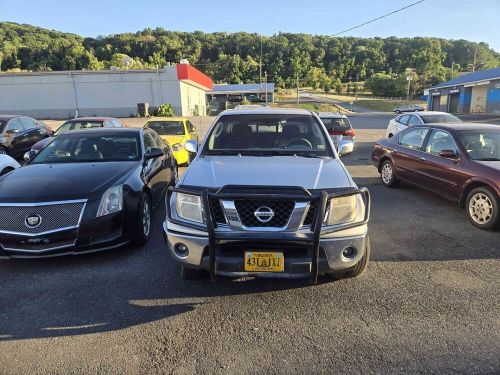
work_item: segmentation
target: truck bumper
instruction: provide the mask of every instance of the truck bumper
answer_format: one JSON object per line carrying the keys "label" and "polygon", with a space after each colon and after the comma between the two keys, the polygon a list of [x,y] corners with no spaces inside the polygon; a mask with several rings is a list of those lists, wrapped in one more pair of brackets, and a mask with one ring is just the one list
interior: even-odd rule
{"label": "truck bumper", "polygon": [[[217,245],[215,251],[215,270],[217,275],[232,277],[241,277],[246,276],[276,278],[306,278],[310,276],[312,264],[312,249],[306,245],[298,237],[296,242],[285,239],[281,240],[277,238],[261,243],[252,241],[222,244]],[[345,236],[342,232],[338,232],[333,236],[327,236],[319,239],[318,275],[338,271],[346,270],[356,265],[364,255],[366,250],[367,226],[365,225],[354,230],[346,230]],[[166,220],[163,224],[164,235],[170,255],[178,262],[185,266],[210,271],[209,257],[209,240],[208,236],[182,232],[170,229],[171,224]],[[244,267],[244,251],[279,251],[284,253],[284,272],[245,272]],[[353,255],[346,257],[343,252],[349,248],[353,249]],[[187,252],[180,252],[178,247],[182,244],[186,246]]]}

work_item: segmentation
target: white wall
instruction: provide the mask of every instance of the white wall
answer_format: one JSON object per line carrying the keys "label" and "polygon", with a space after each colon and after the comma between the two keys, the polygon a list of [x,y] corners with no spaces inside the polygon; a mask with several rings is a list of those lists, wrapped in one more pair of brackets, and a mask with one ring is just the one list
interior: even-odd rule
{"label": "white wall", "polygon": [[[193,92],[190,96],[195,96],[197,103],[199,95],[205,97],[205,92],[198,88],[178,80],[176,66],[171,66],[158,72],[154,70],[146,71],[66,72],[0,74],[0,113],[22,114],[39,118],[66,118],[74,116],[78,107],[78,116],[103,116],[126,117],[136,114],[137,110],[137,103],[148,102],[151,107],[156,107],[163,103],[171,103],[178,115],[189,115],[193,113],[191,106],[182,100],[188,100],[189,96],[181,95],[181,91]],[[203,116],[206,112],[200,112]]]}

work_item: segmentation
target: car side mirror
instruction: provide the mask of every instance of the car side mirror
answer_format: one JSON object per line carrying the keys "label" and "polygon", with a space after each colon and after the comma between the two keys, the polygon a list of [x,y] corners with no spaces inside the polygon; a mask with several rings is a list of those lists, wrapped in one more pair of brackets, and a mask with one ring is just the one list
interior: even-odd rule
{"label": "car side mirror", "polygon": [[31,159],[35,156],[36,156],[37,152],[36,150],[31,150],[27,152],[26,152],[23,157],[23,158],[25,161],[29,161]]}
{"label": "car side mirror", "polygon": [[164,153],[162,149],[158,148],[149,148],[146,152],[144,157],[146,161],[147,160],[159,158],[159,157],[164,156]]}
{"label": "car side mirror", "polygon": [[5,134],[10,135],[14,135],[19,131],[16,129],[8,129],[10,130],[6,130],[5,133]]}
{"label": "car side mirror", "polygon": [[187,140],[185,144],[185,148],[187,152],[192,154],[196,154],[198,150],[198,144],[196,140]]}
{"label": "car side mirror", "polygon": [[453,159],[457,157],[457,153],[453,150],[441,150],[439,153],[439,155],[440,157]]}

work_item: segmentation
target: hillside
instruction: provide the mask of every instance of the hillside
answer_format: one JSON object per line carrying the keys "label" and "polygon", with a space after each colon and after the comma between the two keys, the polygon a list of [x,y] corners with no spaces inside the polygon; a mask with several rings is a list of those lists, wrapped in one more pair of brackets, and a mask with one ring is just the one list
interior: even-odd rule
{"label": "hillside", "polygon": [[[231,82],[256,82],[259,78],[260,35],[242,32],[236,33],[174,32],[162,28],[148,29],[137,32],[87,38],[77,35],[44,29],[34,26],[5,22],[0,24],[0,67],[2,71],[45,70],[106,69],[113,65],[119,68],[151,68],[188,58],[192,64],[218,81]],[[263,69],[268,72],[269,81],[273,81],[280,87],[290,87],[295,85],[296,73],[304,84],[332,89],[341,82],[354,81],[363,81],[377,73],[383,73],[390,77],[402,76],[406,68],[415,68],[416,83],[423,87],[449,78],[453,61],[455,72],[468,71],[473,63],[475,54],[481,69],[500,65],[500,54],[490,49],[486,43],[476,43],[464,40],[449,40],[434,38],[375,38],[333,37],[318,35],[280,33],[263,39]]]}

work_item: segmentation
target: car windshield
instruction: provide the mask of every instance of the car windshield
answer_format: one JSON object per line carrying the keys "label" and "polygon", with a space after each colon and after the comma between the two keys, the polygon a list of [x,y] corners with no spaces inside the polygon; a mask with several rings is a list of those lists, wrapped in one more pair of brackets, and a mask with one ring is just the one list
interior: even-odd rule
{"label": "car windshield", "polygon": [[425,124],[432,123],[459,123],[463,121],[460,119],[450,114],[428,114],[424,115],[420,115],[420,116],[422,120]]}
{"label": "car windshield", "polygon": [[470,158],[473,160],[484,161],[500,161],[500,128],[499,131],[484,130],[458,131],[459,137]]}
{"label": "car windshield", "polygon": [[137,161],[141,159],[139,135],[134,134],[112,134],[108,133],[104,134],[90,134],[88,135],[67,133],[58,137],[38,153],[31,163],[32,164],[61,163],[94,162],[133,161]]}
{"label": "car windshield", "polygon": [[283,114],[243,114],[241,115],[226,115],[221,117],[213,127],[204,150],[204,154],[229,155],[245,154],[252,155],[295,155],[308,157],[323,156],[334,156],[319,122],[311,115]]}
{"label": "car windshield", "polygon": [[146,126],[147,127],[153,130],[160,135],[185,135],[184,125],[182,121],[149,121]]}
{"label": "car windshield", "polygon": [[321,118],[321,120],[327,129],[327,130],[342,131],[347,130],[351,128],[351,126],[349,122],[346,118]]}
{"label": "car windshield", "polygon": [[54,136],[57,136],[64,133],[68,131],[75,130],[86,129],[95,128],[99,128],[103,126],[103,122],[101,121],[67,121],[62,125],[54,132]]}

